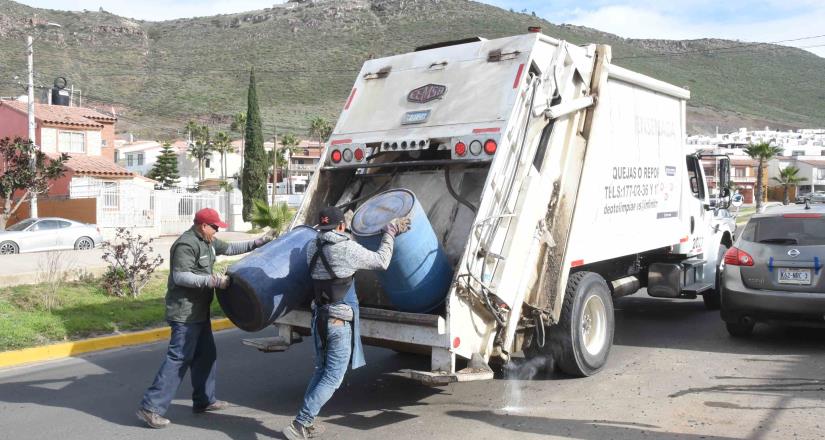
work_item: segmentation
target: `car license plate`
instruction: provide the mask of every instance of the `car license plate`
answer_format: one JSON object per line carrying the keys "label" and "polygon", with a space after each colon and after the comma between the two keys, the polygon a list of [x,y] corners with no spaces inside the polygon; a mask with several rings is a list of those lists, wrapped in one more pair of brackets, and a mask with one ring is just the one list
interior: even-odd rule
{"label": "car license plate", "polygon": [[811,269],[781,268],[779,271],[779,283],[788,284],[807,285],[811,284]]}

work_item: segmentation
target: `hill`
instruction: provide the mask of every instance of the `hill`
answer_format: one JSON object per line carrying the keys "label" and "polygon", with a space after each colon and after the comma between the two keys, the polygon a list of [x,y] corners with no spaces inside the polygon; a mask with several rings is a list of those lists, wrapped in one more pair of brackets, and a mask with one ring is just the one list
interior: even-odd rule
{"label": "hill", "polygon": [[[615,63],[690,89],[689,131],[693,133],[735,129],[741,126],[782,128],[825,127],[825,59],[802,50],[767,44],[752,44],[712,39],[679,41],[625,39],[584,27],[552,24],[529,14],[517,13],[467,0],[295,0],[259,11],[156,22],[133,20],[102,11],[67,12],[33,8],[8,0],[0,0],[0,80],[0,96],[24,94],[19,84],[26,75],[25,34],[39,32],[35,47],[36,84],[47,86],[58,76],[65,76],[74,87],[82,90],[84,104],[116,112],[120,119],[119,128],[147,136],[171,137],[191,117],[224,129],[231,114],[244,109],[249,68],[255,66],[266,131],[305,133],[309,118],[320,115],[335,121],[363,60],[409,51],[419,45],[479,35],[490,39],[524,32],[529,25],[541,25],[545,34],[578,44],[603,43],[612,44]],[[60,23],[63,27],[33,30],[34,26],[48,22]]]}

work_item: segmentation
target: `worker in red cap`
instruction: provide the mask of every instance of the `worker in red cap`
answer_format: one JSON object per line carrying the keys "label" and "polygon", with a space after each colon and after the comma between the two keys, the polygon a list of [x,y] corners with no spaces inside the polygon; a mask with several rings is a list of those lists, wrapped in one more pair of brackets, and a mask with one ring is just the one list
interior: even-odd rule
{"label": "worker in red cap", "polygon": [[271,241],[275,235],[274,229],[260,238],[244,242],[228,243],[214,237],[220,229],[229,226],[221,220],[218,212],[210,208],[203,208],[196,213],[193,226],[179,237],[171,247],[170,271],[167,283],[166,304],[166,318],[171,328],[171,337],[166,356],[151,386],[145,393],[137,413],[138,417],[151,428],[163,428],[171,423],[164,416],[187,370],[191,369],[193,412],[200,413],[225,409],[229,403],[215,399],[215,375],[216,349],[211,328],[210,309],[215,289],[226,289],[230,281],[227,275],[214,273],[213,268],[217,255],[236,255],[249,252]]}

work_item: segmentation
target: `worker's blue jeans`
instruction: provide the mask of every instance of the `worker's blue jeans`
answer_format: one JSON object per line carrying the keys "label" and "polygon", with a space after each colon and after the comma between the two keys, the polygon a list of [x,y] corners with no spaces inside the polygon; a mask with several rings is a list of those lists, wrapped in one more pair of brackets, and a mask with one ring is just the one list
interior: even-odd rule
{"label": "worker's blue jeans", "polygon": [[315,345],[315,362],[314,373],[306,391],[303,404],[296,417],[296,421],[307,427],[311,425],[323,406],[332,396],[335,391],[341,384],[348,368],[352,351],[352,322],[346,322],[336,325],[330,323],[328,327],[326,345],[325,349],[321,347],[320,339],[316,331],[313,336]]}
{"label": "worker's blue jeans", "polygon": [[141,403],[141,408],[161,415],[165,414],[178,389],[180,384],[188,369],[191,368],[191,379],[193,390],[193,408],[203,408],[215,402],[215,384],[216,350],[210,321],[196,323],[189,323],[169,322],[171,329],[171,337],[166,356],[151,386],[146,392]]}

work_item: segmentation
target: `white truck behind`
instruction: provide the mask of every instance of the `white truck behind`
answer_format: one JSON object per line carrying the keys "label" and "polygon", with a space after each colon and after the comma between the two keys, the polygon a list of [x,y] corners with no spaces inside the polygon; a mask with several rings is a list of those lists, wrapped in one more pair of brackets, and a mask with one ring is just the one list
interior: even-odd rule
{"label": "white truck behind", "polygon": [[[412,190],[422,204],[455,272],[444,306],[428,315],[395,311],[370,272],[357,275],[364,343],[430,354],[431,371],[409,371],[410,376],[431,384],[493,378],[489,363],[507,361],[514,352],[552,355],[563,372],[579,376],[593,375],[604,366],[612,345],[614,328],[613,299],[646,288],[650,296],[691,299],[701,294],[710,308],[718,306],[718,275],[722,255],[733,239],[733,231],[715,222],[700,158],[685,148],[686,90],[611,64],[611,47],[602,45],[577,46],[534,32],[492,40],[478,38],[423,47],[414,52],[364,62],[292,225],[311,223],[321,208],[332,204],[351,211],[373,195],[394,187]],[[307,334],[310,324],[310,311],[294,310],[275,322],[288,344],[294,332]],[[726,187],[728,163],[721,159],[718,188]],[[723,199],[730,194],[723,190],[714,195]]]}

